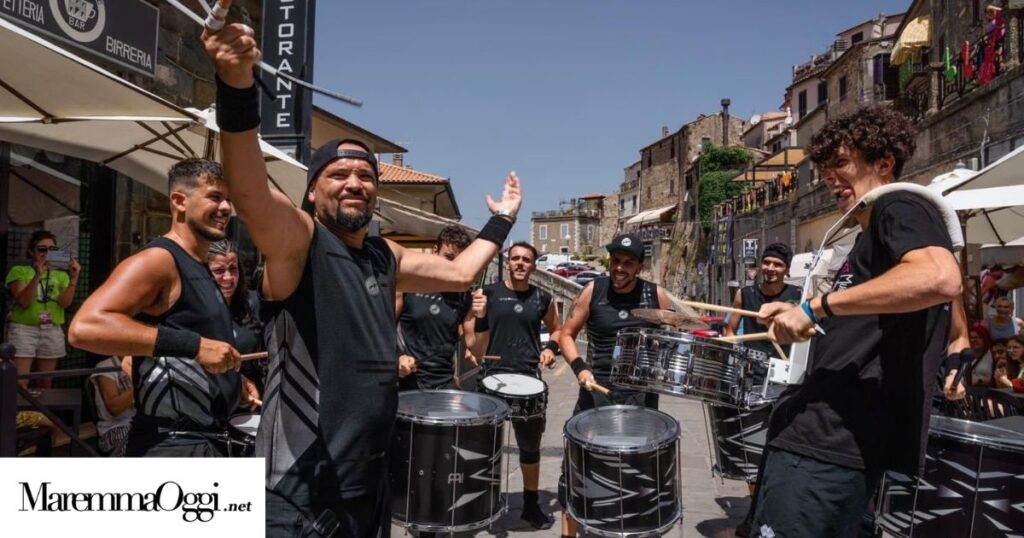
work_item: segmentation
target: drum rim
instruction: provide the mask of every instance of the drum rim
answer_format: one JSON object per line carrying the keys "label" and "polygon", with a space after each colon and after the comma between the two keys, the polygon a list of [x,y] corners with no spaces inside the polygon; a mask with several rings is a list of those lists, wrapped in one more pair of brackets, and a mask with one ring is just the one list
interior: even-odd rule
{"label": "drum rim", "polygon": [[[499,394],[503,397],[507,397],[515,399],[530,399],[549,394],[549,386],[543,379],[526,374],[511,372],[498,372],[482,377],[480,380],[481,386],[488,391],[484,394]],[[511,394],[500,392],[496,389],[486,386],[486,380],[499,375],[512,375],[519,376],[535,380],[541,383],[542,389],[540,392],[525,394]]]}
{"label": "drum rim", "polygon": [[400,520],[398,514],[392,515],[392,521],[401,527],[421,532],[450,533],[463,532],[477,530],[491,525],[504,516],[508,509],[507,494],[499,492],[498,497],[498,502],[499,506],[495,513],[484,520],[460,525],[446,526],[422,525],[417,523]]}
{"label": "drum rim", "polygon": [[[568,442],[595,453],[606,454],[641,454],[648,453],[679,442],[681,435],[681,426],[675,418],[659,410],[642,406],[626,405],[609,405],[585,410],[569,418],[563,427],[563,438]],[[606,412],[610,410],[639,410],[653,412],[668,418],[673,426],[672,437],[660,443],[649,442],[641,446],[633,447],[610,448],[595,444],[589,441],[577,439],[569,430],[570,423],[576,418],[588,413],[597,412]]]}
{"label": "drum rim", "polygon": [[507,403],[500,399],[490,395],[478,392],[473,392],[450,389],[444,390],[426,390],[404,391],[399,393],[399,399],[403,393],[436,393],[459,394],[468,394],[495,402],[499,404],[497,410],[493,416],[483,416],[471,418],[434,418],[405,414],[400,409],[396,409],[396,416],[398,420],[402,420],[416,424],[427,425],[454,426],[495,425],[502,423],[507,419],[510,411]]}
{"label": "drum rim", "polygon": [[665,534],[683,518],[682,504],[681,499],[677,497],[675,504],[676,508],[673,515],[668,522],[664,524],[660,527],[642,531],[628,532],[619,532],[601,529],[581,522],[584,520],[575,511],[571,502],[567,502],[566,508],[573,519],[577,521],[582,528],[585,534],[591,534],[605,538],[639,538],[653,536],[661,536]]}
{"label": "drum rim", "polygon": [[1024,435],[1021,435],[1021,440],[1016,443],[989,437],[944,429],[936,429],[932,423],[938,421],[940,425],[943,421],[955,424],[982,424],[989,428],[1015,433],[1019,432],[996,426],[988,425],[984,422],[973,421],[940,415],[932,415],[929,421],[928,435],[958,441],[966,442],[970,444],[991,448],[1007,450],[1024,454]]}
{"label": "drum rim", "polygon": [[746,347],[733,343],[722,341],[715,338],[696,335],[682,331],[668,329],[645,327],[632,327],[622,329],[617,333],[616,340],[616,347],[618,344],[618,339],[625,335],[634,335],[652,332],[658,334],[671,334],[677,336],[681,336],[686,338],[669,338],[672,340],[681,341],[685,340],[694,343],[699,343],[703,345],[710,344],[708,347],[712,347],[741,353],[744,358],[746,357]]}

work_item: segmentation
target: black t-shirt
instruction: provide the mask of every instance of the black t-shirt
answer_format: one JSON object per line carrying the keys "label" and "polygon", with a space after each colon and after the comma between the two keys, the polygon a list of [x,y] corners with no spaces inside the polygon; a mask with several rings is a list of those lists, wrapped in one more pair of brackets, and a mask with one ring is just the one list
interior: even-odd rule
{"label": "black t-shirt", "polygon": [[[943,304],[919,311],[901,314],[840,316],[820,322],[827,334],[813,339],[811,358],[804,383],[788,390],[771,416],[771,446],[844,466],[876,472],[887,469],[915,475],[920,469],[936,372],[943,359],[949,332],[949,304]],[[838,274],[833,289],[838,292],[880,276],[900,262],[906,252],[934,245],[951,250],[950,238],[936,208],[921,197],[904,191],[881,196],[874,204],[868,229],[859,235],[855,245]]]}
{"label": "black t-shirt", "polygon": [[611,372],[618,331],[625,328],[642,327],[657,328],[656,324],[639,319],[632,315],[631,310],[639,308],[660,309],[657,291],[657,285],[642,279],[638,279],[633,289],[628,293],[623,294],[615,292],[610,284],[610,277],[601,277],[594,280],[586,327],[588,337],[587,360],[591,368],[600,381],[605,381]]}
{"label": "black t-shirt", "polygon": [[399,328],[407,350],[416,360],[416,378],[420,388],[435,388],[451,381],[454,375],[453,358],[458,345],[458,327],[465,318],[471,307],[471,295],[467,292],[456,292],[452,293],[407,293],[403,295],[403,307],[399,322]]}
{"label": "black t-shirt", "polygon": [[540,326],[551,305],[552,299],[551,295],[531,284],[527,291],[516,291],[508,288],[503,281],[482,288],[487,299],[487,323],[489,327],[489,339],[486,354],[501,356],[500,362],[488,361],[484,363],[485,373],[510,372],[537,375],[541,350],[540,337]]}

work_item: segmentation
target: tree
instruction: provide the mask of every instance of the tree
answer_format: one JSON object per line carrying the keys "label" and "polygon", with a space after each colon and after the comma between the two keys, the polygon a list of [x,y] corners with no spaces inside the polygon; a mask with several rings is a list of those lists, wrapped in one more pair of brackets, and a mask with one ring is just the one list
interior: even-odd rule
{"label": "tree", "polygon": [[699,162],[699,190],[698,203],[700,210],[700,217],[705,230],[710,229],[712,209],[717,205],[740,194],[744,188],[744,184],[729,181],[734,177],[751,161],[751,155],[747,150],[737,147],[718,147],[710,145],[704,149]]}

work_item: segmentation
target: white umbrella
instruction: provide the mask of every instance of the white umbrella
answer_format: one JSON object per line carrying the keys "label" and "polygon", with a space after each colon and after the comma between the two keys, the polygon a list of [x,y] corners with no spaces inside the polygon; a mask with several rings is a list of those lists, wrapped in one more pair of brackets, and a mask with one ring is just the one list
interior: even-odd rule
{"label": "white umbrella", "polygon": [[933,190],[940,192],[948,203],[957,211],[966,230],[965,239],[970,244],[1004,244],[1024,235],[1024,146],[1015,150],[978,172],[961,169],[936,177],[929,186]]}

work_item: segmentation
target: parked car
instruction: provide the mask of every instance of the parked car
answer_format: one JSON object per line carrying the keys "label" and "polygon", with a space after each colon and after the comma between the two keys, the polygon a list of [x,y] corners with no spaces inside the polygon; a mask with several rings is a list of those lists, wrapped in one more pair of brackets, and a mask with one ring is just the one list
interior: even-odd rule
{"label": "parked car", "polygon": [[536,261],[536,266],[539,268],[550,271],[557,267],[559,264],[571,261],[571,258],[569,254],[542,254]]}
{"label": "parked car", "polygon": [[566,264],[561,264],[552,272],[557,275],[567,278],[571,278],[584,271],[591,271],[594,269],[591,265],[579,262],[567,262]]}
{"label": "parked car", "polygon": [[594,270],[586,270],[577,274],[572,279],[573,281],[582,286],[584,286],[596,278],[604,276],[604,273]]}

